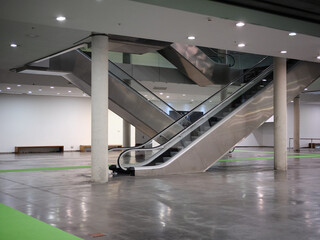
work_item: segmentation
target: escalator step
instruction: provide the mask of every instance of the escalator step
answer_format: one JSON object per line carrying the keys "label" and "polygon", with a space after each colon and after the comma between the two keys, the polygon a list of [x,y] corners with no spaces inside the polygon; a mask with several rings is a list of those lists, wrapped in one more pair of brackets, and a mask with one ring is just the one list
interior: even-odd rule
{"label": "escalator step", "polygon": [[191,136],[191,140],[194,140],[198,138],[200,136]]}
{"label": "escalator step", "polygon": [[203,129],[205,132],[209,130],[211,127],[209,126],[204,126]]}
{"label": "escalator step", "polygon": [[171,153],[170,151],[171,157],[177,154],[179,152],[177,151],[172,151]]}

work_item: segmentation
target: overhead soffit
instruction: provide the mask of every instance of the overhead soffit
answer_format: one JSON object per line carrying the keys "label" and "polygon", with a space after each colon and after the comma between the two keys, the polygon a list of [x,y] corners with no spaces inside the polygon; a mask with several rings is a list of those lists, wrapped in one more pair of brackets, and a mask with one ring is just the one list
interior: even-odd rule
{"label": "overhead soffit", "polygon": [[237,6],[248,8],[278,15],[300,20],[305,21],[312,23],[320,24],[320,5],[319,1],[311,0],[292,0],[288,1],[280,0],[244,0],[240,1],[236,0],[213,0],[216,2],[220,2],[230,4]]}
{"label": "overhead soffit", "polygon": [[209,0],[164,0],[160,1],[156,0],[132,0],[139,2],[156,5],[164,7],[202,14],[210,16],[238,21],[241,20],[249,23],[287,31],[294,31],[305,34],[320,37],[320,6],[317,1],[309,0],[292,0],[288,1],[278,0]]}
{"label": "overhead soffit", "polygon": [[[62,0],[51,1],[47,0],[30,0],[26,1],[13,0],[3,2],[0,11],[0,50],[2,54],[0,61],[0,68],[6,69],[20,66],[26,63],[62,50],[68,47],[72,47],[74,43],[88,36],[93,32],[97,32],[137,38],[158,40],[168,42],[177,42],[209,47],[274,56],[281,56],[279,51],[286,47],[289,53],[284,57],[316,62],[316,57],[320,52],[319,38],[301,34],[301,31],[295,39],[288,39],[288,32],[261,26],[262,22],[272,19],[270,24],[280,28],[295,23],[296,30],[302,25],[307,32],[320,34],[319,25],[315,24],[303,25],[305,22],[263,13],[256,11],[205,0],[178,0],[172,1],[164,0],[160,1],[144,0],[131,1],[127,0],[101,0],[97,1],[77,0],[66,1]],[[245,16],[247,24],[244,29],[236,29],[234,20],[241,20],[240,15]],[[27,36],[32,26],[36,26],[36,30],[41,30],[40,34],[35,31],[40,37],[33,39]],[[54,17],[60,14],[67,15],[67,22],[58,24]],[[22,47],[13,50],[8,46],[11,41],[18,41]],[[239,49],[236,44],[241,41],[246,41],[247,45],[245,49]],[[191,42],[186,39],[189,34],[193,34],[197,36],[196,40]],[[142,2],[162,4],[160,6],[156,5],[144,4]],[[213,16],[209,22],[208,16]]]}

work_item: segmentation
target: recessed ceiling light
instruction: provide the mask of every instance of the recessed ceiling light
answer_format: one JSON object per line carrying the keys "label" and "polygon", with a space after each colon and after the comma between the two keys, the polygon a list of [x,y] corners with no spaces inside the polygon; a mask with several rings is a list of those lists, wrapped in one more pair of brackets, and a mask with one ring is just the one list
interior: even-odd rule
{"label": "recessed ceiling light", "polygon": [[193,100],[195,99],[191,99],[191,102],[195,101]]}
{"label": "recessed ceiling light", "polygon": [[32,91],[28,91],[28,94],[32,94]]}
{"label": "recessed ceiling light", "polygon": [[320,60],[320,55],[316,57],[318,58],[316,59]]}
{"label": "recessed ceiling light", "polygon": [[247,46],[243,43],[239,43],[238,46],[239,47],[241,48]]}
{"label": "recessed ceiling light", "polygon": [[262,79],[263,82],[268,81],[266,79]]}
{"label": "recessed ceiling light", "polygon": [[291,32],[290,31],[289,36],[296,36],[297,34],[295,32]]}
{"label": "recessed ceiling light", "polygon": [[51,89],[54,89],[54,86],[50,86]]}
{"label": "recessed ceiling light", "polygon": [[158,94],[163,95],[163,93],[161,92]]}
{"label": "recessed ceiling light", "polygon": [[56,19],[57,21],[62,22],[66,20],[66,17],[62,16],[58,16]]}
{"label": "recessed ceiling light", "polygon": [[73,91],[69,90],[68,93],[71,93]]}
{"label": "recessed ceiling light", "polygon": [[38,91],[42,91],[41,87],[39,90],[38,88]]}
{"label": "recessed ceiling light", "polygon": [[170,98],[171,97],[167,95],[166,98]]}
{"label": "recessed ceiling light", "polygon": [[293,101],[292,99],[291,103],[295,102]]}
{"label": "recessed ceiling light", "polygon": [[10,90],[11,90],[11,87],[8,87],[5,89]]}
{"label": "recessed ceiling light", "polygon": [[307,88],[303,89],[306,91],[309,89]]}
{"label": "recessed ceiling light", "polygon": [[245,23],[240,21],[241,22],[237,22],[236,25],[237,27],[241,27],[245,26]]}
{"label": "recessed ceiling light", "polygon": [[285,50],[280,51],[281,54],[286,54],[288,52]]}
{"label": "recessed ceiling light", "polygon": [[182,94],[182,96],[186,96],[186,94]]}
{"label": "recessed ceiling light", "polygon": [[19,46],[15,43],[11,43],[10,46],[10,47],[14,48]]}
{"label": "recessed ceiling light", "polygon": [[188,36],[188,40],[195,40],[195,36],[194,36],[190,35],[192,36]]}
{"label": "recessed ceiling light", "polygon": [[20,83],[19,85],[18,83],[17,87],[21,87]]}

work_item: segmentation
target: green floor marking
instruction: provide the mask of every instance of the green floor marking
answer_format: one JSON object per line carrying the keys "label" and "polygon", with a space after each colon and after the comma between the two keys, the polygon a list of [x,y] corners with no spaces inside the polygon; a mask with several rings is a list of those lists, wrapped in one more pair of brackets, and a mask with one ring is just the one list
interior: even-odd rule
{"label": "green floor marking", "polygon": [[[37,171],[58,170],[75,169],[80,169],[91,168],[91,166],[67,166],[65,167],[55,167],[39,168],[19,169],[14,169],[0,170],[0,173],[14,172],[18,172]],[[243,161],[260,160],[264,160],[273,159],[273,156],[267,156],[265,157],[245,158],[228,159],[224,159],[218,160],[222,162],[233,161]],[[320,157],[320,154],[304,153],[287,153],[290,154],[301,154],[303,155],[293,156],[288,156],[288,158],[305,158]],[[267,153],[275,153],[273,152],[251,151],[241,150],[234,150],[237,152],[248,152]]]}
{"label": "green floor marking", "polygon": [[[270,153],[274,154],[274,152],[264,151],[259,151],[243,150],[234,150],[234,152],[242,152],[246,153],[244,152],[253,153]],[[286,154],[299,155],[314,155],[319,156],[320,154],[320,153],[295,153],[289,152]]]}
{"label": "green floor marking", "polygon": [[84,240],[71,234],[63,231],[48,224],[7,206],[1,203],[0,204],[0,239],[9,240]]}
{"label": "green floor marking", "polygon": [[[248,158],[242,158],[226,159],[222,159],[218,161],[220,162],[237,161],[244,161],[261,160],[267,160],[274,159],[273,155],[271,158],[271,156],[269,157],[264,157]],[[316,157],[320,157],[320,155],[310,156],[310,155],[308,156],[287,156],[288,159],[295,158],[307,158]]]}
{"label": "green floor marking", "polygon": [[231,161],[229,162],[234,161],[244,161],[259,160],[264,160],[273,159],[273,157],[257,157],[255,158],[243,158],[227,159],[222,159],[218,161],[221,162],[226,162]]}
{"label": "green floor marking", "polygon": [[35,171],[52,170],[58,170],[73,169],[90,168],[92,167],[90,166],[68,166],[66,167],[55,167],[41,168],[37,168],[21,169],[12,169],[4,170],[0,170],[0,174],[2,172],[20,172],[31,171]]}
{"label": "green floor marking", "polygon": [[249,152],[256,153],[273,153],[275,152],[263,151],[259,151],[245,150],[236,150],[238,149],[234,150],[234,152],[246,152],[251,153]]}

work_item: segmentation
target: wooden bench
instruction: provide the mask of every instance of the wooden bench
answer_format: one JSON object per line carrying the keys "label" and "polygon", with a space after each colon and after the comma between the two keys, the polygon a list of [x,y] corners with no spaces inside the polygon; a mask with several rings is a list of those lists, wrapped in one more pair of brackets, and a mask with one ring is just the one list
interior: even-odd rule
{"label": "wooden bench", "polygon": [[16,154],[23,153],[41,153],[58,152],[64,152],[64,146],[16,146],[15,148],[15,152]]}
{"label": "wooden bench", "polygon": [[309,148],[320,148],[320,143],[309,143]]}
{"label": "wooden bench", "polygon": [[[80,145],[80,152],[91,152],[91,145]],[[108,145],[108,149],[112,148],[117,147],[121,148],[123,146],[121,145]]]}

